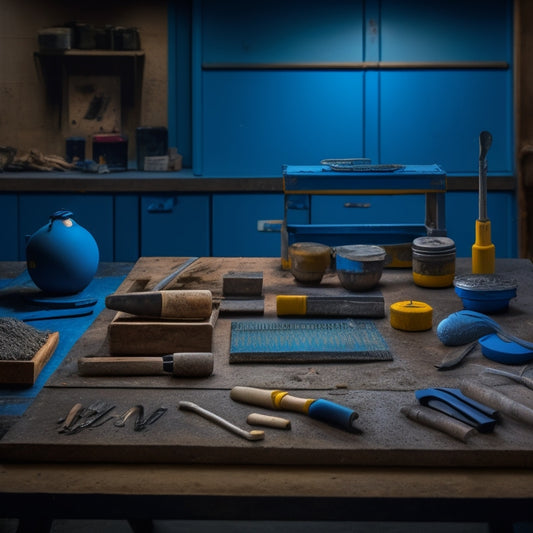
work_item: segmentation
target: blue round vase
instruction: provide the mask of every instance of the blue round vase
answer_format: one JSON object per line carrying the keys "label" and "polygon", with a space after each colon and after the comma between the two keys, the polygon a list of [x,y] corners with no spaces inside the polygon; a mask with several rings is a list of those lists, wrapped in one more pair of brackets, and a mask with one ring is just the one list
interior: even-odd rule
{"label": "blue round vase", "polygon": [[99,261],[99,251],[96,241],[90,233],[72,219],[73,213],[64,209],[51,215],[49,223],[37,230],[28,240],[26,246],[26,256],[28,272],[36,286],[46,293],[53,294],[74,294],[84,290],[92,280],[97,270]]}

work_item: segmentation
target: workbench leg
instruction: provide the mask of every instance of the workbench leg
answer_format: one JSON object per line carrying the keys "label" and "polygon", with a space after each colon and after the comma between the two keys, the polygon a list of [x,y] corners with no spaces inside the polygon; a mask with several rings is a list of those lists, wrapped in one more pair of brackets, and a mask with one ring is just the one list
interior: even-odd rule
{"label": "workbench leg", "polygon": [[152,533],[153,529],[153,523],[151,519],[136,519],[132,520],[127,520],[133,532],[134,533]]}
{"label": "workbench leg", "polygon": [[17,533],[48,533],[50,532],[53,520],[48,518],[20,518],[17,529]]}

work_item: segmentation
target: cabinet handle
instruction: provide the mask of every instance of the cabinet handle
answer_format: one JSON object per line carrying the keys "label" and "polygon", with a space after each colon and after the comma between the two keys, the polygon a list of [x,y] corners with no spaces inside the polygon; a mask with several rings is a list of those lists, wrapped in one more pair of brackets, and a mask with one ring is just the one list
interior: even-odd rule
{"label": "cabinet handle", "polygon": [[283,221],[281,220],[257,220],[257,231],[262,232],[281,232],[281,228]]}
{"label": "cabinet handle", "polygon": [[357,202],[345,202],[344,205],[345,208],[369,208],[371,207],[371,203]]}
{"label": "cabinet handle", "polygon": [[150,203],[147,208],[148,213],[168,213],[172,212],[174,207],[177,203],[177,199],[174,197],[163,199],[157,199]]}

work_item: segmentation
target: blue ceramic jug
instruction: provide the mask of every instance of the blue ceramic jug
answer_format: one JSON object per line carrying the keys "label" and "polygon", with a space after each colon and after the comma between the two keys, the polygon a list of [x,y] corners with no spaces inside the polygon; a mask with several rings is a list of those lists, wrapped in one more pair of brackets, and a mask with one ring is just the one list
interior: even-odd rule
{"label": "blue ceramic jug", "polygon": [[71,218],[74,214],[67,210],[60,210],[51,215],[49,223],[39,229],[27,240],[26,249],[27,268],[30,276],[37,287],[47,293],[54,294],[75,294],[86,288],[93,278],[98,267],[99,259],[99,251],[96,241],[90,233]]}

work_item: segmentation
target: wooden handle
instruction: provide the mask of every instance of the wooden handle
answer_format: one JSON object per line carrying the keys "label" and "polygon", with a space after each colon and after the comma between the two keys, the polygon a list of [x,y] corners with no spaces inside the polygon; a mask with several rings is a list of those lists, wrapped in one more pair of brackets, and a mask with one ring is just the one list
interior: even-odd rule
{"label": "wooden handle", "polygon": [[165,373],[163,370],[163,359],[160,357],[123,357],[106,356],[102,357],[83,357],[78,360],[78,371],[81,376],[121,376],[160,375]]}
{"label": "wooden handle", "polygon": [[295,397],[290,395],[286,392],[279,390],[269,390],[247,387],[237,386],[232,389],[230,396],[233,400],[253,405],[265,407],[271,409],[280,409],[308,414],[309,406],[314,400]]}
{"label": "wooden handle", "polygon": [[533,410],[527,406],[516,401],[502,393],[496,390],[471,381],[465,381],[461,386],[461,391],[467,396],[475,400],[501,412],[517,420],[533,426]]}
{"label": "wooden handle", "polygon": [[231,390],[230,395],[231,399],[240,402],[272,409],[276,408],[274,400],[275,396],[281,391],[271,390],[267,390],[250,387],[236,386]]}
{"label": "wooden handle", "polygon": [[427,407],[419,406],[405,406],[401,408],[401,413],[411,420],[431,428],[438,430],[466,443],[468,437],[475,433],[475,429],[461,422]]}
{"label": "wooden handle", "polygon": [[183,319],[206,320],[212,315],[212,293],[208,290],[166,290],[164,291],[155,291],[135,292],[120,294],[115,294],[107,296],[105,301],[106,307],[138,316],[143,316],[170,319]]}
{"label": "wooden handle", "polygon": [[256,413],[250,413],[247,418],[247,423],[251,425],[256,425],[270,427],[280,429],[290,429],[291,424],[290,420],[283,418]]}

